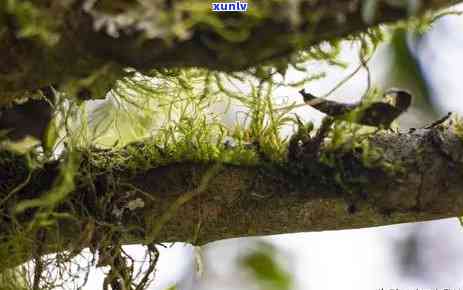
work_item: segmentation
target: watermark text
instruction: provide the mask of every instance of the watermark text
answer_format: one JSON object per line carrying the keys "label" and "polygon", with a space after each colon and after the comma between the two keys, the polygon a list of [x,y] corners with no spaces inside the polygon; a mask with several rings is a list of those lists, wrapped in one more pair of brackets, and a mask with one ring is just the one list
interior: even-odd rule
{"label": "watermark text", "polygon": [[243,2],[237,1],[235,2],[230,2],[216,3],[212,3],[212,11],[217,12],[243,12],[247,11],[248,7],[248,2]]}

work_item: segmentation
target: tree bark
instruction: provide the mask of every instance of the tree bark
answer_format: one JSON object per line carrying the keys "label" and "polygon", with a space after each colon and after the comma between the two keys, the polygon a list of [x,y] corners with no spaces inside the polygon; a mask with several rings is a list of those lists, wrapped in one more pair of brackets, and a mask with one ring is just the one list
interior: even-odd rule
{"label": "tree bark", "polygon": [[[336,165],[328,165],[318,158],[306,159],[302,162],[280,163],[265,162],[255,166],[241,166],[213,163],[177,162],[147,169],[138,168],[131,171],[117,167],[103,172],[90,161],[102,151],[86,153],[81,162],[75,188],[56,211],[70,214],[76,219],[58,219],[56,225],[47,230],[47,251],[82,248],[97,244],[111,228],[119,228],[124,243],[140,243],[180,241],[201,245],[212,241],[236,237],[328,230],[349,229],[437,219],[461,215],[463,208],[463,142],[453,129],[439,127],[407,133],[382,133],[369,136],[369,149],[383,153],[365,159],[366,151],[357,147],[347,150],[330,151],[328,146],[320,152],[336,158]],[[39,196],[50,187],[58,173],[58,161],[33,172],[29,182],[2,205],[3,219],[0,225],[0,253],[11,250],[10,236],[26,228],[37,212],[32,208],[21,214],[7,216],[21,200]],[[95,226],[90,236],[82,241],[82,236],[89,221]],[[24,254],[20,261],[31,257],[27,242],[20,251]],[[4,175],[7,169],[2,168],[1,181],[14,178]],[[4,199],[8,191],[4,190],[0,198]],[[16,187],[20,180],[8,187]],[[115,153],[107,150],[108,157]],[[124,163],[133,163],[128,158]]]}
{"label": "tree bark", "polygon": [[[49,1],[31,1],[48,21],[52,21],[49,30],[59,41],[47,45],[36,36],[21,36],[23,22],[34,15],[20,15],[5,4],[0,5],[0,21],[4,28],[0,37],[0,105],[27,92],[52,84],[65,84],[77,80],[87,78],[93,74],[102,74],[106,79],[106,88],[110,88],[114,81],[123,74],[123,68],[132,67],[142,71],[157,68],[186,67],[199,67],[227,71],[241,70],[252,66],[281,60],[300,50],[327,40],[334,40],[361,31],[378,24],[400,20],[409,16],[406,7],[391,5],[392,1],[378,1],[375,17],[366,23],[362,14],[366,1],[351,0],[321,1],[251,1],[247,13],[228,13],[204,15],[215,21],[214,26],[200,21],[187,29],[184,36],[173,33],[172,23],[156,23],[157,18],[174,19],[174,24],[184,24],[185,19],[199,17],[193,10],[184,9],[181,15],[177,15],[181,5],[185,5],[184,1],[164,1],[147,19],[139,19],[132,24],[115,30],[118,37],[107,34],[109,29],[94,29],[101,23],[115,21],[116,17],[141,7],[125,5],[123,1],[99,1],[95,7],[85,8],[85,4],[92,1],[75,0],[58,2]],[[422,0],[417,14],[421,14],[432,9],[444,8],[462,1],[458,0]],[[151,28],[172,33],[167,36],[160,35],[148,37],[144,33]],[[138,27],[148,21],[155,23],[144,29]],[[99,94],[93,98],[103,97],[105,90],[101,88]]]}
{"label": "tree bark", "polygon": [[[355,228],[434,219],[461,215],[463,207],[463,145],[458,130],[438,128],[408,133],[379,133],[371,136],[367,148],[359,147],[330,151],[328,147],[301,162],[276,163],[263,160],[255,166],[249,166],[185,161],[154,166],[129,168],[123,165],[113,168],[101,166],[91,162],[96,155],[125,155],[124,164],[138,164],[132,151],[106,152],[95,150],[84,153],[75,181],[76,187],[54,211],[68,213],[69,217],[58,216],[55,223],[47,228],[43,252],[76,251],[84,247],[95,247],[116,229],[124,243],[141,243],[183,241],[199,245],[224,238],[299,232]],[[126,67],[143,69],[197,66],[227,71],[238,70],[284,58],[297,51],[324,41],[346,36],[377,24],[407,18],[404,8],[389,5],[383,0],[373,21],[365,24],[361,15],[363,1],[300,1],[297,9],[300,21],[279,14],[287,8],[279,1],[253,1],[259,7],[268,2],[267,10],[274,12],[250,24],[248,14],[223,16],[222,25],[228,29],[249,25],[248,35],[239,40],[231,40],[208,26],[198,24],[192,27],[188,37],[167,41],[161,37],[140,40],[141,32],[126,27],[117,39],[94,27],[96,19],[83,9],[83,1],[74,1],[67,7],[50,4],[59,1],[33,1],[43,11],[56,18],[59,41],[52,45],[47,45],[33,37],[20,37],[20,19],[0,2],[0,24],[5,27],[0,33],[0,105],[44,86],[84,80],[88,82],[95,73],[102,75],[103,87],[110,88]],[[9,257],[8,253],[15,252],[0,268],[13,266],[32,258],[36,246],[28,233],[29,225],[43,212],[34,208],[15,214],[15,207],[23,201],[43,196],[59,177],[59,160],[31,172],[27,170],[27,160],[2,151],[0,158],[0,257]],[[422,0],[419,13],[461,2],[446,0]],[[324,154],[331,158],[331,163],[318,158]],[[166,12],[170,12],[171,1],[165,0]],[[382,153],[374,157],[374,149]]]}

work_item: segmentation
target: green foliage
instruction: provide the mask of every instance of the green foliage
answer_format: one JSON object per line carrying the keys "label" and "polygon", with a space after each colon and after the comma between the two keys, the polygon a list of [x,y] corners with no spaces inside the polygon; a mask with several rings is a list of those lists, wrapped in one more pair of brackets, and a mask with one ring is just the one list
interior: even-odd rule
{"label": "green foliage", "polygon": [[393,64],[393,69],[391,72],[395,79],[400,80],[405,83],[417,86],[417,91],[424,97],[415,101],[421,102],[422,107],[432,111],[429,99],[430,98],[428,88],[424,77],[423,72],[420,68],[407,43],[407,29],[399,27],[393,31],[392,38],[391,37],[392,53],[391,61]]}
{"label": "green foliage", "polygon": [[244,269],[249,270],[255,278],[259,286],[259,289],[278,290],[289,290],[292,286],[292,280],[290,274],[285,271],[278,263],[276,259],[276,249],[271,244],[261,242],[256,250],[248,254],[242,258],[241,263]]}

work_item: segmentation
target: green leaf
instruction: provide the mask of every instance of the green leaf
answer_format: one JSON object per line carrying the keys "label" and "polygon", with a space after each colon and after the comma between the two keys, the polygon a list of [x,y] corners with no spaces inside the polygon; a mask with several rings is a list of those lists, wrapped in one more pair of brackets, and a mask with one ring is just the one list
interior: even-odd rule
{"label": "green leaf", "polygon": [[290,289],[292,285],[292,281],[290,275],[276,262],[275,255],[276,249],[271,245],[267,243],[261,243],[257,250],[243,257],[241,262],[244,268],[249,269],[262,289],[275,290],[281,290]]}
{"label": "green leaf", "polygon": [[392,51],[392,57],[391,61],[392,65],[392,69],[389,73],[390,81],[415,92],[413,103],[421,109],[436,117],[438,116],[430,100],[430,92],[422,70],[407,43],[407,29],[400,27],[394,30],[391,41]]}

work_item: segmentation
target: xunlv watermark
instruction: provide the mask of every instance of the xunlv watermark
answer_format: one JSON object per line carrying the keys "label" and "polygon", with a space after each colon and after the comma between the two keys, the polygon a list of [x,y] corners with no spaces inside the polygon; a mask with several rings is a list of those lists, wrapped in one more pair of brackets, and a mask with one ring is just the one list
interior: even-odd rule
{"label": "xunlv watermark", "polygon": [[248,2],[243,2],[238,1],[234,2],[216,3],[212,3],[212,11],[217,12],[243,12],[247,11],[248,7]]}

